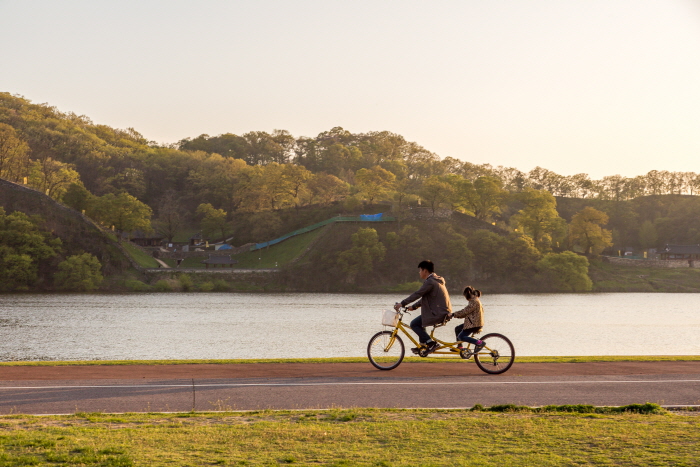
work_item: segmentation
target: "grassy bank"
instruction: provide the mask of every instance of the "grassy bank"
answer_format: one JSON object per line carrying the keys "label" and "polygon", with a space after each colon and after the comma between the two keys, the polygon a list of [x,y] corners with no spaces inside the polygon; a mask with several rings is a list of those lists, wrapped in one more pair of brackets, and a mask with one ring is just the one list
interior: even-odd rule
{"label": "grassy bank", "polygon": [[554,408],[538,412],[505,406],[494,411],[434,410],[379,410],[375,409],[281,412],[155,414],[77,414],[73,416],[0,416],[0,465],[81,465],[85,466],[178,465],[252,465],[415,466],[442,466],[478,465],[482,466],[617,465],[698,465],[697,447],[700,442],[700,417],[667,414],[652,406],[640,406],[642,413],[619,413],[615,410],[579,410],[586,413],[571,413]]}
{"label": "grassy bank", "polygon": [[[77,361],[22,361],[0,362],[0,366],[61,366],[106,365],[172,365],[195,364],[273,364],[296,363],[312,364],[321,363],[368,363],[367,357],[339,357],[335,358],[297,358],[275,359],[237,359],[183,360],[99,360]],[[700,356],[555,356],[551,357],[543,356],[536,356],[532,357],[516,357],[516,363],[573,363],[596,362],[652,362],[675,361],[700,361]],[[439,362],[464,363],[464,360],[456,358],[432,358],[406,357],[403,362],[418,363],[435,363]]]}
{"label": "grassy bank", "polygon": [[628,266],[603,262],[595,259],[590,265],[589,273],[594,285],[593,291],[598,292],[700,292],[700,269],[682,268],[677,269],[667,268],[656,268]]}

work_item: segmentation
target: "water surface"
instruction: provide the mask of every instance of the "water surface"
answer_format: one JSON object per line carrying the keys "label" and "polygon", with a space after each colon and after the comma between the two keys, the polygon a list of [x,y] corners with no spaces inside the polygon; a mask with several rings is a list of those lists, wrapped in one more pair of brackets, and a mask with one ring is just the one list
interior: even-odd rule
{"label": "water surface", "polygon": [[[381,328],[381,311],[404,297],[393,294],[268,294],[184,294],[73,295],[0,295],[0,361],[25,360],[188,359],[341,357],[364,356],[368,339]],[[700,355],[700,294],[562,294],[500,295],[483,296],[487,332],[500,332],[510,337],[519,356],[607,355]],[[438,336],[446,339],[452,336],[456,320],[436,332]],[[465,299],[452,296],[455,309],[465,305]]]}

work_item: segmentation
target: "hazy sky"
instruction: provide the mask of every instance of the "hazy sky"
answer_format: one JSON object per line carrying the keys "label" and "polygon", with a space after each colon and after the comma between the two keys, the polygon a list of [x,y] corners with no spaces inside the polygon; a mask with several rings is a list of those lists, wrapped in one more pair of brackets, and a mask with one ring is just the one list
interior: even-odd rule
{"label": "hazy sky", "polygon": [[653,169],[700,172],[700,0],[405,1],[264,1],[69,1],[0,0],[0,90],[90,117],[95,122],[121,128],[132,127],[151,140],[164,144],[199,135],[285,129],[297,136],[314,136],[337,125],[355,133],[388,129],[444,157],[449,156],[476,163],[511,166],[527,171],[538,165],[565,175],[585,172],[596,178],[617,173],[631,177]]}

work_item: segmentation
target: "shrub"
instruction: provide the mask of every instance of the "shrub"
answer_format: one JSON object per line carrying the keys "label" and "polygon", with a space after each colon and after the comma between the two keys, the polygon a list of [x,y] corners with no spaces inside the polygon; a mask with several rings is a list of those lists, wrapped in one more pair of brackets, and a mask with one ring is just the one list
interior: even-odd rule
{"label": "shrub", "polygon": [[124,286],[130,290],[136,292],[140,292],[153,290],[151,286],[141,281],[134,279],[129,279],[124,282]]}
{"label": "shrub", "polygon": [[186,274],[182,274],[178,276],[178,278],[179,284],[183,291],[188,291],[193,289],[193,281],[191,277]]}
{"label": "shrub", "polygon": [[221,279],[215,279],[213,283],[214,287],[214,291],[221,292],[230,291],[231,287],[225,280]]}
{"label": "shrub", "polygon": [[156,291],[161,292],[172,292],[173,290],[172,286],[168,280],[160,280],[158,281],[157,281],[154,287]]}
{"label": "shrub", "polygon": [[213,290],[214,290],[214,284],[210,281],[206,281],[199,285],[199,291],[205,292],[209,292]]}
{"label": "shrub", "polygon": [[80,255],[74,255],[69,257],[58,265],[59,272],[55,274],[55,282],[58,288],[62,290],[79,291],[91,291],[97,289],[103,281],[103,277],[100,271],[101,265],[98,259],[94,256],[88,253],[84,253]]}

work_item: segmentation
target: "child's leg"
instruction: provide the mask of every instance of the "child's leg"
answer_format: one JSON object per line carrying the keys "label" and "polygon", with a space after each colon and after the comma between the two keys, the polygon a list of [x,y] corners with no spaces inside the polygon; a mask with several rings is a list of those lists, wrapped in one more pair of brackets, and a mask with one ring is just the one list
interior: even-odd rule
{"label": "child's leg", "polygon": [[481,343],[482,341],[469,336],[473,333],[479,330],[479,326],[474,328],[465,329],[457,336],[457,340],[470,343],[476,345]]}

